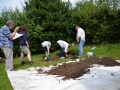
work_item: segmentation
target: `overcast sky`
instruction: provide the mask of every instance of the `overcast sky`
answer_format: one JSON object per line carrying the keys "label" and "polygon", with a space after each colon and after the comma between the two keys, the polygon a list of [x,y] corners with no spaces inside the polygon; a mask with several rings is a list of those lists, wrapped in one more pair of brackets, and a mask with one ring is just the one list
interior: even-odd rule
{"label": "overcast sky", "polygon": [[[25,3],[22,3],[25,1],[23,0],[0,0],[0,10],[4,8],[4,7],[8,8],[12,8],[15,9],[13,8],[18,7],[20,9],[23,7],[21,6]],[[70,1],[73,5],[73,7],[78,0],[70,0]],[[66,1],[68,0],[63,0]]]}

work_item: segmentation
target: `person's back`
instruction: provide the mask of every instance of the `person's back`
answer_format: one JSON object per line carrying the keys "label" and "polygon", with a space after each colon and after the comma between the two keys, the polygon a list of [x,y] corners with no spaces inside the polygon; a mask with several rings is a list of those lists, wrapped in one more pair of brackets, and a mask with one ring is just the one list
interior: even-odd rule
{"label": "person's back", "polygon": [[78,31],[77,35],[81,37],[81,40],[84,40],[85,38],[85,31],[81,28],[79,28]]}
{"label": "person's back", "polygon": [[51,44],[50,41],[45,41],[41,43],[42,47],[46,47],[44,46],[48,47],[52,45]]}
{"label": "person's back", "polygon": [[26,33],[27,32],[21,31],[20,30],[20,34],[24,34],[19,38],[19,46],[27,46],[26,41],[29,43],[29,39]]}
{"label": "person's back", "polygon": [[65,41],[61,40],[58,40],[57,43],[59,43],[60,46],[64,48],[68,47],[69,44]]}

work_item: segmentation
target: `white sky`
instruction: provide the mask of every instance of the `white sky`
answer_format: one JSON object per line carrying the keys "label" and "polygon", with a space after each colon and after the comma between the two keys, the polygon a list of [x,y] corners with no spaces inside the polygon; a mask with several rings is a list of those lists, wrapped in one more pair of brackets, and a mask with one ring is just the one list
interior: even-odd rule
{"label": "white sky", "polygon": [[[23,4],[24,0],[0,0],[0,12],[2,8],[3,10],[4,7],[9,8],[13,8],[13,9],[17,7],[20,9],[21,9]],[[77,1],[80,1],[78,0],[70,0],[70,1],[73,5],[74,6]],[[66,1],[68,0],[63,0]]]}
{"label": "white sky", "polygon": [[21,9],[23,4],[24,0],[0,0],[0,10],[4,8],[4,7],[9,8],[13,8],[13,9],[17,7],[20,9]]}

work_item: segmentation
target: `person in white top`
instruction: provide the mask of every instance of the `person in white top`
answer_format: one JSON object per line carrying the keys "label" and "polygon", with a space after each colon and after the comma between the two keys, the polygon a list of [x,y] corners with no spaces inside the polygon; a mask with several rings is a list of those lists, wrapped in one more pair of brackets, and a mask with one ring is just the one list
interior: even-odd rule
{"label": "person in white top", "polygon": [[50,41],[45,41],[41,43],[41,45],[44,49],[45,54],[46,56],[45,55],[45,60],[49,60],[50,56],[49,54],[50,52],[51,45]]}
{"label": "person in white top", "polygon": [[78,45],[79,50],[78,57],[81,57],[83,53],[83,46],[85,42],[85,32],[81,27],[77,26],[75,28],[77,32],[76,37],[76,38]]}
{"label": "person in white top", "polygon": [[[60,40],[58,40],[57,43],[59,47],[60,51],[60,55],[59,53],[60,59],[63,59],[68,56],[67,55],[69,45],[66,41]],[[64,58],[63,52],[65,52],[65,56]]]}

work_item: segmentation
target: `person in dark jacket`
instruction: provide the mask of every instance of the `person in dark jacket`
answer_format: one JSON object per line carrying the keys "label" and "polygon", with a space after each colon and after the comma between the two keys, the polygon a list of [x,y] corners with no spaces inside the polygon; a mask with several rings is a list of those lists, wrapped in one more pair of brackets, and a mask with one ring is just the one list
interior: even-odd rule
{"label": "person in dark jacket", "polygon": [[29,39],[26,32],[27,31],[27,27],[24,25],[20,27],[20,34],[24,34],[19,38],[19,44],[21,51],[21,56],[20,57],[21,61],[21,65],[24,65],[25,63],[24,58],[24,54],[27,54],[27,57],[29,61],[29,65],[30,63],[32,66],[33,62],[31,59],[31,53],[29,47],[30,43],[29,45]]}

